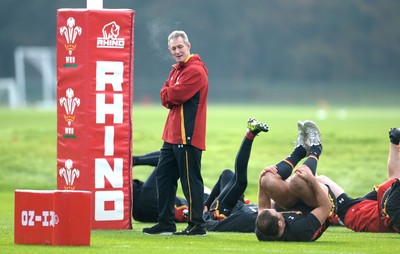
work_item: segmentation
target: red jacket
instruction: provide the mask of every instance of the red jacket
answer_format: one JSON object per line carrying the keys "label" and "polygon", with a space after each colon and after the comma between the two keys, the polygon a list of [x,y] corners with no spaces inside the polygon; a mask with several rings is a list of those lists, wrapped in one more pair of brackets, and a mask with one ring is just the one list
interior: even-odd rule
{"label": "red jacket", "polygon": [[206,149],[206,117],[208,89],[208,71],[205,65],[201,60],[199,55],[195,54],[190,57],[186,62],[174,64],[169,76],[160,92],[161,104],[170,110],[166,121],[162,138],[164,141],[172,144],[177,144],[192,145],[202,150]]}

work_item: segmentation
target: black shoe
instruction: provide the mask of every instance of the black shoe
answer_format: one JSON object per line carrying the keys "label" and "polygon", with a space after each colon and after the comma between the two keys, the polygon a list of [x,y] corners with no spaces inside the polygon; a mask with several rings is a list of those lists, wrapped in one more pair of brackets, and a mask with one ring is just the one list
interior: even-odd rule
{"label": "black shoe", "polygon": [[172,233],[175,235],[193,235],[202,236],[206,235],[206,231],[202,226],[196,225],[189,225],[186,229],[182,230],[183,231]]}
{"label": "black shoe", "polygon": [[389,133],[390,142],[396,145],[399,145],[400,137],[400,128],[390,128]]}
{"label": "black shoe", "polygon": [[172,235],[175,231],[176,233],[176,228],[175,226],[171,226],[159,224],[157,224],[149,228],[143,228],[142,232],[146,234],[153,234],[168,235]]}

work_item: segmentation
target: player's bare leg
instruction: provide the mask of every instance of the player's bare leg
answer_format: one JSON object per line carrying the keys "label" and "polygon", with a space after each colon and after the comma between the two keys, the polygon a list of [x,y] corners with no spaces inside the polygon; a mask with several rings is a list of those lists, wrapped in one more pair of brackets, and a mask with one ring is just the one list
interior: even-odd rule
{"label": "player's bare leg", "polygon": [[325,184],[329,186],[331,190],[334,194],[337,198],[338,197],[342,194],[345,193],[344,189],[338,185],[338,184],[328,177],[324,175],[320,175],[316,177],[317,181],[323,184]]}
{"label": "player's bare leg", "polygon": [[[300,177],[297,171],[299,171],[303,172],[302,174],[306,173],[308,174],[308,178],[315,178],[312,173],[310,169],[305,165],[301,165],[296,171],[292,178],[290,182],[290,187],[293,193],[295,193],[298,198],[302,200],[307,206],[312,207],[314,208],[318,206],[318,203],[315,197],[315,191],[309,183],[303,178],[305,177]],[[321,183],[319,183],[321,190],[326,193],[326,196],[328,196],[328,189],[326,185]]]}
{"label": "player's bare leg", "polygon": [[[298,199],[296,195],[292,191],[288,182],[282,179],[280,175],[276,173],[268,172],[261,178],[259,183],[262,190],[265,191],[274,202],[283,208],[287,208],[292,206],[296,203]],[[273,167],[275,166],[270,166]]]}

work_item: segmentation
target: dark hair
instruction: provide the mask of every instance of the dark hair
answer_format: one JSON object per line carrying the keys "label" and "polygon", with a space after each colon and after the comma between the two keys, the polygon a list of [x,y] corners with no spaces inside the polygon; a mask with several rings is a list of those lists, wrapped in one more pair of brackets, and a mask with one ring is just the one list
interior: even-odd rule
{"label": "dark hair", "polygon": [[269,210],[264,210],[257,216],[256,223],[256,228],[263,234],[269,236],[274,236],[278,235],[279,231],[279,227],[278,224],[279,218],[271,213]]}

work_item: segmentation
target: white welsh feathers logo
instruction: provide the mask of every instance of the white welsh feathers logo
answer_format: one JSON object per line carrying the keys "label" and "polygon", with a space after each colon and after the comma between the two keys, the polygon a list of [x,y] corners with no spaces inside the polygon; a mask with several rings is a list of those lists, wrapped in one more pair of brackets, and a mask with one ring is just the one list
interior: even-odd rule
{"label": "white welsh feathers logo", "polygon": [[64,107],[65,111],[64,118],[67,123],[68,127],[65,128],[65,134],[63,137],[71,138],[75,138],[74,131],[74,127],[73,129],[72,124],[75,119],[75,114],[74,116],[75,108],[80,106],[80,100],[79,98],[74,96],[74,90],[70,88],[69,87],[66,91],[66,96],[59,99],[60,106]]}
{"label": "white welsh feathers logo", "polygon": [[125,40],[124,38],[118,38],[118,37],[120,33],[120,26],[114,21],[113,21],[103,26],[102,33],[103,37],[98,37],[97,40],[97,47],[100,48],[124,48]]}
{"label": "white welsh feathers logo", "polygon": [[80,100],[79,98],[74,96],[74,92],[73,89],[69,88],[66,91],[66,97],[62,97],[59,99],[60,105],[64,107],[66,114],[64,117],[68,124],[70,127],[75,118],[74,111],[76,107],[80,106]]}
{"label": "white welsh feathers logo", "polygon": [[64,46],[66,50],[67,50],[68,54],[65,58],[65,62],[64,67],[73,67],[73,68],[77,66],[76,61],[76,57],[72,54],[75,49],[77,45],[75,42],[76,38],[82,34],[82,28],[78,26],[76,26],[74,17],[69,17],[67,20],[67,26],[63,26],[59,28],[60,35],[65,37],[66,44],[65,42]]}
{"label": "white welsh feathers logo", "polygon": [[73,190],[76,188],[72,185],[74,185],[75,178],[79,178],[80,174],[80,171],[77,169],[73,167],[73,162],[71,159],[67,159],[65,162],[65,167],[60,169],[59,172],[60,177],[63,177],[65,181],[66,186],[65,184],[64,188],[68,190]]}
{"label": "white welsh feathers logo", "polygon": [[72,56],[72,51],[75,50],[76,46],[75,41],[78,35],[80,36],[82,33],[82,28],[78,26],[75,25],[75,20],[73,17],[69,17],[67,20],[67,26],[64,26],[60,27],[60,33],[63,37],[64,34],[66,40],[65,49],[68,50],[70,56],[71,54]]}

